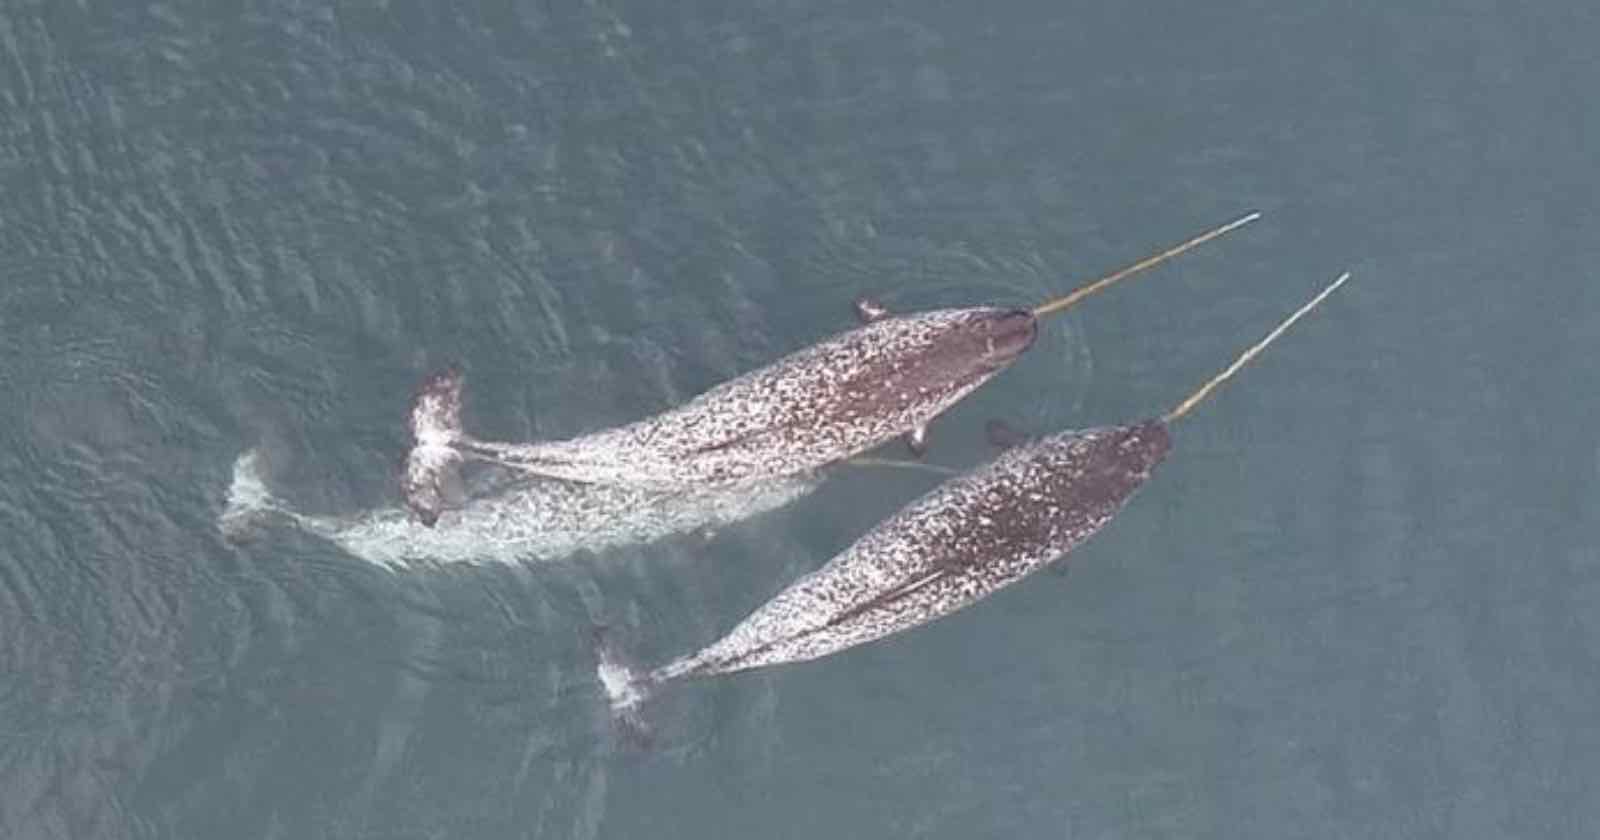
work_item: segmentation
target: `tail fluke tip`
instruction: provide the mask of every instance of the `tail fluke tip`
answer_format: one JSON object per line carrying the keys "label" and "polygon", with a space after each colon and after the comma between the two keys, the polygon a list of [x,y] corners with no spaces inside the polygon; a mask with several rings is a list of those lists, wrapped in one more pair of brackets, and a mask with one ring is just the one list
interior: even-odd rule
{"label": "tail fluke tip", "polygon": [[461,415],[463,371],[453,364],[426,376],[413,397],[409,418],[412,447],[406,459],[402,490],[406,504],[419,521],[430,527],[436,523],[447,505],[447,490],[459,477],[457,471],[464,458],[454,445],[462,438]]}
{"label": "tail fluke tip", "polygon": [[644,700],[647,692],[636,669],[624,660],[611,640],[608,628],[601,626],[594,629],[591,635],[598,653],[597,675],[613,713],[617,715],[623,715],[633,712]]}

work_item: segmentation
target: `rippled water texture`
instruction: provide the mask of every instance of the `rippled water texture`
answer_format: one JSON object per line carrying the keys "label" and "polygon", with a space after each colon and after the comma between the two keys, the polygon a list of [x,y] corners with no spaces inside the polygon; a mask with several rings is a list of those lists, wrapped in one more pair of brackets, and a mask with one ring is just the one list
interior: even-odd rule
{"label": "rippled water texture", "polygon": [[[560,2],[0,2],[0,838],[1260,837],[1581,837],[1600,824],[1600,605],[1596,348],[1600,343],[1597,11],[1592,3],[1281,4],[960,4]],[[872,293],[897,310],[960,304],[1025,305],[1254,208],[1263,220],[1049,322],[1029,355],[933,425],[930,461],[961,468],[990,457],[981,428],[996,416],[1032,432],[1127,420],[1160,411],[1344,268],[1351,285],[1176,431],[1172,458],[1115,523],[1072,557],[1070,575],[1043,574],[939,623],[819,662],[680,686],[652,706],[657,742],[634,750],[609,731],[589,632],[604,623],[647,664],[699,647],[938,480],[916,471],[853,469],[745,517],[641,540],[591,541],[584,530],[537,562],[468,530],[434,563],[391,563],[313,527],[394,508],[409,393],[426,371],[457,361],[469,372],[468,426],[501,441],[572,435],[640,417],[852,324],[851,300]],[[243,462],[255,494],[308,519],[266,516],[232,537],[220,527]]]}

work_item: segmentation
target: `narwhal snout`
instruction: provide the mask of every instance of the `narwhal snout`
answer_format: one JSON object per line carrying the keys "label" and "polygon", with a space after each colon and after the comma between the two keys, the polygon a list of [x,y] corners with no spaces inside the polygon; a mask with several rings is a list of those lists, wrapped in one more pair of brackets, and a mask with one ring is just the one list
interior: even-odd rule
{"label": "narwhal snout", "polygon": [[1147,475],[1167,457],[1171,447],[1170,431],[1164,421],[1152,419],[1136,423],[1126,428],[1117,448],[1119,459],[1129,472]]}
{"label": "narwhal snout", "polygon": [[994,317],[990,323],[989,344],[989,357],[1002,363],[1008,363],[1021,355],[1030,348],[1036,339],[1038,330],[1038,321],[1031,312],[1024,310],[1014,310],[1001,313]]}

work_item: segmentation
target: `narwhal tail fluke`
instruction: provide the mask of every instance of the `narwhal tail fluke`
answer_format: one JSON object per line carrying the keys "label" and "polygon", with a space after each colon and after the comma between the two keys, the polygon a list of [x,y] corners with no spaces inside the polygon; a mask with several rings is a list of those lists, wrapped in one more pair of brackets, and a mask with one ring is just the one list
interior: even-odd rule
{"label": "narwhal tail fluke", "polygon": [[420,521],[430,526],[436,522],[446,506],[447,489],[459,482],[459,471],[463,456],[454,445],[464,437],[461,425],[462,372],[458,367],[452,366],[428,376],[419,387],[412,401],[409,418],[412,447],[407,457],[401,489],[407,506]]}
{"label": "narwhal tail fluke", "polygon": [[261,470],[262,452],[258,449],[249,449],[235,460],[223,510],[218,517],[218,527],[222,534],[231,541],[239,541],[251,535],[255,527],[273,514],[295,515],[269,489]]}
{"label": "narwhal tail fluke", "polygon": [[640,709],[657,686],[657,682],[649,672],[640,669],[620,648],[607,628],[598,627],[592,632],[598,658],[597,674],[606,697],[612,720],[626,738],[637,744],[647,745],[651,740],[651,733]]}

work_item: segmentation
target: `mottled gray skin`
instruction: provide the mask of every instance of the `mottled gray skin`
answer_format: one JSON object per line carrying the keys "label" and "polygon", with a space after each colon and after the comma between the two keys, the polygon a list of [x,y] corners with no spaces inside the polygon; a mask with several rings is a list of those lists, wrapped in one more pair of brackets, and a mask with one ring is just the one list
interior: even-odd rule
{"label": "mottled gray skin", "polygon": [[797,580],[718,641],[696,653],[662,666],[635,681],[646,686],[681,677],[712,675],[817,658],[924,624],[971,604],[1023,578],[1079,545],[1110,521],[1168,453],[1170,442],[1165,423],[1154,419],[1136,424],[1057,434],[1015,446],[985,467],[947,482],[878,525],[820,569]]}
{"label": "mottled gray skin", "polygon": [[462,453],[559,479],[665,489],[717,486],[805,473],[863,452],[921,427],[1016,360],[1035,340],[1038,323],[1028,311],[980,307],[881,317],[714,387],[679,407],[627,425],[563,441],[519,444],[479,442],[462,435],[434,439]]}

